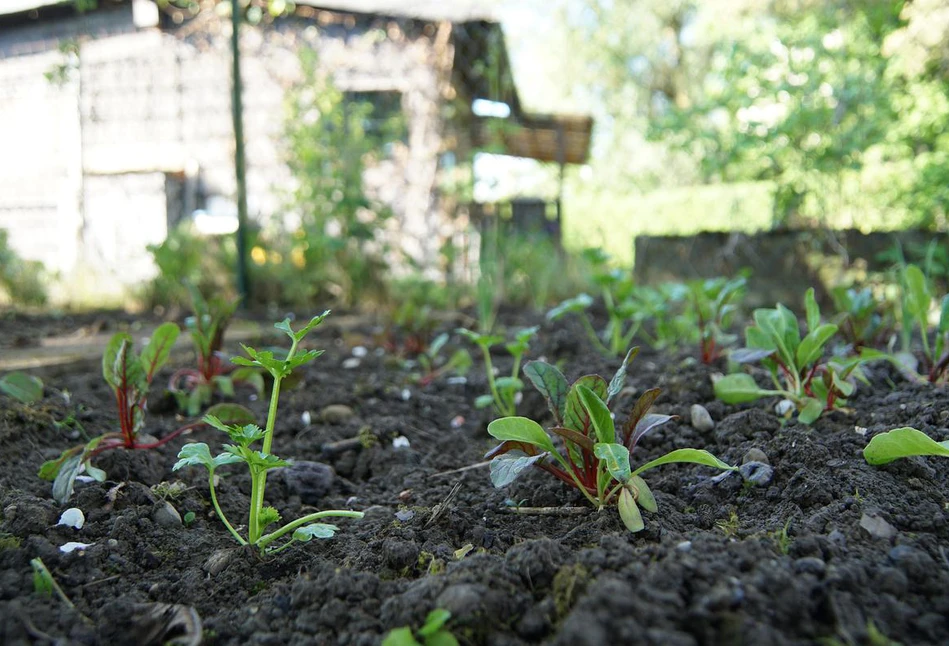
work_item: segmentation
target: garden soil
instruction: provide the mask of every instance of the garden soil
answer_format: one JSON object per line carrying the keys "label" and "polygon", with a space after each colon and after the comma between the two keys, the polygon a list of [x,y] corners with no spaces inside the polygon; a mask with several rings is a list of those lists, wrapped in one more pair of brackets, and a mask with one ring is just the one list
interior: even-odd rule
{"label": "garden soil", "polygon": [[[880,468],[867,465],[860,453],[871,435],[911,424],[940,440],[949,438],[949,391],[910,384],[885,365],[868,369],[871,386],[860,385],[849,410],[827,414],[809,428],[775,416],[773,400],[728,407],[713,399],[711,376],[725,367],[697,365],[685,351],[662,354],[645,350],[633,363],[617,409],[621,417],[643,390],[657,385],[664,390],[653,411],[680,416],[643,439],[633,458],[634,467],[677,447],[705,448],[732,465],[763,454],[774,470],[771,480],[758,485],[696,465],[668,465],[646,473],[660,513],[644,513],[647,528],[637,535],[626,532],[615,509],[589,510],[581,496],[541,471],[531,472],[503,490],[493,488],[482,456],[494,444],[485,429],[490,417],[472,404],[487,388],[478,357],[465,383],[443,379],[421,388],[395,357],[383,349],[372,326],[340,329],[330,318],[307,341],[328,352],[302,370],[302,380],[282,395],[273,452],[298,464],[270,477],[266,499],[287,519],[328,508],[363,510],[362,520],[339,519],[336,538],[295,545],[269,558],[237,545],[212,512],[204,469],[172,470],[178,449],[187,441],[220,446],[223,434],[208,427],[177,438],[159,450],[104,454],[97,462],[110,475],[107,483],[80,483],[68,506],[83,510],[86,521],[80,530],[56,524],[63,510],[36,472],[41,463],[81,440],[79,429],[58,424],[72,414],[90,436],[115,429],[113,398],[96,365],[88,362],[47,374],[44,401],[28,406],[0,396],[0,644],[191,644],[199,622],[205,644],[377,644],[395,626],[419,627],[434,607],[451,611],[450,629],[462,644],[659,644],[949,644],[949,460],[910,458]],[[529,356],[559,363],[570,380],[588,372],[611,376],[620,363],[594,355],[577,325],[544,323]],[[224,467],[218,490],[222,505],[235,523],[244,520],[250,479],[234,467]],[[184,423],[165,396],[154,394],[145,429],[159,439]],[[41,558],[72,605],[34,592],[30,560]],[[528,392],[518,412],[546,423],[549,415],[539,394]],[[707,432],[691,428],[691,405],[704,404],[716,425]],[[42,333],[31,331],[0,341],[0,347],[29,347]],[[67,320],[33,324],[33,329],[72,333]],[[264,419],[266,403],[239,391],[239,399]],[[162,376],[192,360],[187,353],[175,357]],[[541,323],[540,317],[508,316],[507,324]],[[59,547],[70,541],[89,545],[65,554]],[[548,516],[522,513],[537,507],[555,508]],[[503,371],[511,364],[501,352],[493,358]],[[276,334],[260,340],[265,345],[282,343]],[[353,356],[355,345],[368,349],[365,356]]]}

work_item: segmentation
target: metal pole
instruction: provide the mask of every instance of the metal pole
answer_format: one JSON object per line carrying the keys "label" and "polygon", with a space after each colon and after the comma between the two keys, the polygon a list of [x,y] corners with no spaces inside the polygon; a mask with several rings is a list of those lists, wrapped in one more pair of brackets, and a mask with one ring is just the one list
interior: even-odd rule
{"label": "metal pole", "polygon": [[243,129],[242,86],[240,68],[239,43],[239,32],[241,20],[241,10],[239,0],[231,0],[232,18],[232,115],[235,140],[235,170],[236,174],[238,226],[236,234],[237,260],[237,288],[243,304],[247,305],[250,295],[250,284],[248,279],[246,246],[247,242],[247,213],[246,168]]}

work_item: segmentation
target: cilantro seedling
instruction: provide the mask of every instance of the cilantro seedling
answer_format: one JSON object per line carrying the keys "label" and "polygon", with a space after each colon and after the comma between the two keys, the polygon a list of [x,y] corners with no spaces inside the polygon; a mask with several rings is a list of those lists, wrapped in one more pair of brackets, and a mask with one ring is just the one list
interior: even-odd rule
{"label": "cilantro seedling", "polygon": [[[312,513],[265,533],[267,527],[282,520],[276,509],[264,505],[267,474],[272,469],[286,466],[290,463],[272,454],[272,448],[281,384],[297,368],[324,354],[322,350],[301,350],[300,344],[309,332],[321,323],[330,312],[315,317],[299,331],[294,331],[288,319],[276,324],[276,328],[286,333],[291,341],[291,347],[283,358],[276,357],[272,351],[260,351],[248,346],[242,346],[250,358],[236,357],[231,360],[238,365],[262,369],[272,376],[273,382],[266,426],[263,430],[255,424],[226,424],[213,415],[206,415],[203,421],[227,434],[233,444],[224,444],[224,452],[213,457],[207,444],[203,443],[186,444],[181,450],[173,471],[188,466],[204,466],[207,470],[211,501],[216,513],[232,536],[242,545],[253,545],[263,553],[275,553],[287,548],[295,542],[307,542],[313,538],[331,538],[338,529],[335,525],[315,521],[330,517],[362,518],[363,512],[343,510],[330,510]],[[218,503],[214,477],[217,469],[223,466],[238,463],[245,464],[251,476],[251,493],[246,538],[240,534],[227,517]],[[270,545],[289,534],[289,539],[277,548]]]}
{"label": "cilantro seedling", "polygon": [[413,633],[412,629],[407,626],[397,628],[390,631],[383,639],[382,646],[458,646],[458,641],[445,626],[451,616],[450,611],[443,609],[435,609],[429,613],[423,626]]}
{"label": "cilantro seedling", "polygon": [[929,317],[933,304],[933,296],[927,279],[922,270],[915,265],[907,265],[901,274],[901,303],[903,330],[907,338],[911,335],[914,327],[918,328],[922,346],[922,352],[919,359],[909,352],[908,341],[904,342],[904,351],[891,360],[914,380],[932,383],[941,383],[949,380],[949,295],[944,296],[939,305],[939,318],[934,331],[930,333]]}
{"label": "cilantro seedling", "polygon": [[647,413],[661,391],[657,388],[649,389],[636,402],[621,428],[616,428],[611,409],[624,384],[628,364],[638,351],[635,347],[627,356],[609,384],[599,375],[585,375],[569,386],[562,373],[552,365],[538,361],[529,362],[523,370],[534,386],[546,399],[555,424],[548,431],[562,441],[563,450],[557,449],[550,435],[535,421],[522,417],[507,417],[493,421],[488,427],[488,433],[502,442],[484,457],[491,459],[491,479],[496,488],[506,486],[531,466],[536,466],[578,490],[598,510],[613,502],[617,504],[622,521],[630,532],[639,532],[645,527],[639,507],[657,513],[656,500],[640,474],[652,468],[669,463],[695,463],[726,470],[736,470],[704,450],[677,449],[632,470],[629,458],[646,433],[673,418],[669,415]]}
{"label": "cilantro seedling", "polygon": [[20,372],[11,372],[0,378],[0,392],[1,392],[25,404],[32,404],[42,399],[44,392],[44,385],[41,379],[32,375]]}
{"label": "cilantro seedling", "polygon": [[718,359],[724,346],[733,342],[737,337],[725,332],[731,318],[744,294],[746,279],[740,276],[729,280],[723,277],[688,282],[689,302],[694,313],[699,339],[699,351],[701,363],[710,364]]}
{"label": "cilantro seedling", "polygon": [[797,317],[791,310],[780,304],[773,309],[759,309],[754,312],[754,325],[746,327],[746,348],[732,352],[731,357],[740,363],[759,361],[769,370],[775,389],[760,388],[752,376],[746,373],[738,373],[726,376],[715,382],[714,389],[717,397],[728,404],[751,402],[770,395],[782,396],[794,403],[799,412],[798,420],[804,424],[813,423],[823,412],[842,407],[856,389],[851,377],[866,380],[860,369],[860,365],[883,354],[866,348],[860,356],[824,361],[825,348],[839,328],[835,324],[821,323],[819,309],[812,288],[807,291],[805,298],[807,333],[802,339]]}
{"label": "cilantro seedling", "polygon": [[450,336],[446,333],[442,333],[435,338],[424,352],[419,355],[417,360],[422,372],[417,378],[418,384],[424,386],[430,384],[442,376],[453,372],[460,376],[466,374],[472,364],[472,360],[468,351],[462,348],[457,350],[446,360],[442,360],[440,355]]}
{"label": "cilantro seedling", "polygon": [[589,313],[594,301],[593,297],[585,293],[564,301],[547,313],[547,320],[555,321],[569,314],[577,315],[592,344],[605,356],[621,356],[641,327],[644,314],[634,298],[636,290],[631,271],[609,267],[609,256],[600,250],[592,249],[584,252],[584,256],[590,263],[593,268],[593,281],[599,288],[608,316],[607,326],[599,333],[595,328]]}
{"label": "cilantro seedling", "polygon": [[190,293],[194,315],[185,320],[185,324],[190,332],[196,352],[198,368],[182,368],[170,376],[167,389],[174,395],[180,409],[186,411],[189,416],[195,416],[211,402],[215,392],[227,397],[234,397],[234,384],[243,383],[254,388],[259,396],[264,390],[264,383],[260,371],[249,367],[241,367],[232,371],[224,362],[225,357],[221,350],[226,329],[237,307],[238,300],[229,301],[219,298],[205,300],[194,285],[188,285]]}
{"label": "cilantro seedling", "polygon": [[909,427],[902,427],[873,436],[864,450],[864,456],[867,462],[872,465],[882,465],[901,458],[920,456],[930,456],[949,457],[949,440],[938,442],[919,430]]}
{"label": "cilantro seedling", "polygon": [[504,342],[504,337],[497,335],[482,334],[460,327],[457,332],[477,345],[482,352],[490,393],[479,396],[475,401],[475,406],[480,409],[493,405],[496,412],[503,416],[515,415],[518,397],[524,386],[519,377],[521,362],[529,347],[529,342],[536,334],[539,328],[535,326],[517,331],[513,341],[506,343],[504,347],[513,358],[512,372],[507,376],[496,378],[491,357],[491,348]]}

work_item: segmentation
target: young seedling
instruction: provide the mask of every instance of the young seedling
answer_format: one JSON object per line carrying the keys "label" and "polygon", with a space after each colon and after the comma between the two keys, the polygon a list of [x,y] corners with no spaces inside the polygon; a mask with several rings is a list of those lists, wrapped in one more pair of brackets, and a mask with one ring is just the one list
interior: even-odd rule
{"label": "young seedling", "polygon": [[408,626],[396,628],[390,631],[382,641],[382,646],[458,646],[458,641],[445,626],[452,614],[448,611],[443,609],[435,609],[429,613],[423,626],[413,633],[412,629]]}
{"label": "young seedling", "polygon": [[417,379],[420,386],[428,385],[442,376],[452,372],[460,376],[466,374],[472,364],[472,360],[468,351],[462,348],[457,350],[446,360],[442,361],[440,355],[450,337],[447,333],[442,333],[435,338],[424,352],[419,355],[417,360],[422,372]]}
{"label": "young seedling", "polygon": [[[314,538],[331,538],[338,529],[335,525],[315,521],[330,517],[362,518],[363,512],[343,510],[330,510],[312,513],[265,533],[269,526],[282,520],[276,509],[264,505],[267,474],[272,469],[290,464],[272,453],[272,448],[281,384],[294,370],[323,354],[322,350],[301,351],[300,344],[309,332],[321,323],[330,311],[315,317],[299,331],[294,331],[288,319],[276,324],[276,328],[286,333],[292,345],[284,358],[277,358],[272,351],[260,351],[247,346],[242,346],[250,358],[236,357],[231,360],[238,365],[262,369],[272,376],[273,384],[265,429],[253,424],[226,424],[210,414],[203,419],[206,423],[226,433],[233,443],[224,445],[224,452],[213,457],[206,443],[187,444],[181,450],[173,471],[188,466],[204,466],[207,470],[211,500],[216,513],[232,536],[242,545],[253,545],[263,553],[274,553],[284,550],[295,542],[307,542]],[[246,538],[240,534],[224,513],[218,502],[215,485],[215,472],[219,467],[237,463],[245,464],[251,476],[251,494]],[[290,539],[275,547],[271,544],[288,535]]]}
{"label": "young seedling", "polygon": [[882,346],[894,328],[893,311],[886,303],[875,298],[871,288],[840,287],[831,291],[837,313],[835,319],[838,326],[840,335],[853,351],[858,353],[865,347],[872,348]]}
{"label": "young seedling", "polygon": [[535,421],[522,417],[507,417],[493,421],[488,427],[488,433],[503,442],[485,456],[490,459],[491,480],[496,487],[507,486],[530,466],[536,466],[578,490],[598,510],[613,502],[617,504],[622,521],[630,532],[639,532],[645,527],[639,507],[655,513],[657,509],[655,498],[641,476],[645,471],[664,464],[677,463],[695,463],[725,470],[736,470],[704,450],[678,449],[632,470],[629,458],[645,433],[672,419],[671,415],[651,414],[647,412],[661,392],[658,388],[647,390],[634,405],[621,428],[616,428],[610,408],[624,385],[628,363],[639,350],[633,348],[609,383],[597,375],[583,376],[570,386],[558,368],[540,361],[528,362],[524,371],[535,387],[546,399],[555,423],[548,431],[562,440],[563,451],[559,450],[548,433]]}
{"label": "young seedling", "polygon": [[97,481],[104,481],[106,475],[102,470],[92,466],[91,460],[102,452],[119,448],[128,450],[151,449],[163,445],[192,426],[183,427],[157,441],[139,442],[139,434],[144,425],[147,397],[151,383],[159,369],[164,365],[179,334],[179,328],[173,323],[165,323],[156,329],[140,355],[135,353],[132,337],[126,333],[117,333],[109,341],[102,360],[102,375],[115,396],[119,426],[119,432],[105,433],[82,445],[68,449],[58,458],[43,464],[38,475],[42,478],[53,481],[53,497],[62,504],[71,496],[75,480],[84,471]]}
{"label": "young seedling", "polygon": [[621,356],[643,324],[640,309],[634,298],[635,286],[630,272],[608,266],[609,256],[599,250],[587,250],[584,255],[594,268],[593,280],[599,286],[608,317],[608,324],[601,334],[596,331],[588,312],[595,301],[589,294],[582,293],[575,297],[564,301],[547,313],[547,319],[552,321],[557,320],[569,314],[574,314],[578,316],[592,344],[605,356]]}
{"label": "young seedling", "polygon": [[920,456],[930,456],[949,457],[949,440],[938,442],[919,430],[909,427],[902,427],[885,432],[872,437],[864,450],[864,456],[867,462],[872,465],[882,465],[901,458]]}
{"label": "young seedling", "polygon": [[260,395],[264,389],[263,379],[259,371],[253,368],[242,367],[232,371],[224,362],[225,357],[221,350],[226,329],[238,305],[237,299],[229,302],[219,298],[205,300],[195,286],[189,285],[194,315],[185,322],[193,340],[199,367],[180,369],[171,376],[168,383],[168,389],[175,397],[181,410],[186,411],[189,416],[195,416],[211,402],[215,391],[226,397],[234,397],[234,384],[243,383],[249,385]]}
{"label": "young seedling", "polygon": [[895,363],[914,380],[932,383],[942,383],[949,380],[949,294],[943,297],[939,306],[939,319],[931,338],[929,328],[929,317],[933,302],[933,297],[928,281],[920,268],[915,265],[909,265],[904,268],[901,284],[901,304],[904,333],[908,327],[910,335],[914,326],[918,328],[922,345],[922,355],[919,359],[905,348],[903,352],[896,355]]}
{"label": "young seedling", "polygon": [[767,396],[781,396],[794,403],[799,412],[798,420],[805,424],[813,423],[824,412],[842,407],[856,388],[850,377],[865,379],[859,369],[860,365],[871,359],[880,357],[882,353],[866,350],[860,356],[837,360],[823,361],[825,347],[838,331],[835,324],[821,324],[819,308],[812,288],[807,291],[805,298],[807,333],[802,339],[796,315],[780,303],[773,309],[759,309],[754,312],[755,324],[746,328],[746,348],[732,352],[731,357],[740,363],[761,361],[769,371],[775,389],[761,389],[750,374],[744,373],[728,375],[715,382],[714,389],[717,397],[728,404],[751,402]]}
{"label": "young seedling", "polygon": [[742,299],[747,281],[743,276],[730,279],[722,277],[704,280],[693,281],[687,284],[690,304],[693,309],[699,336],[699,351],[701,363],[710,364],[719,359],[723,347],[735,341],[736,336],[725,332],[732,316],[738,308],[738,303]]}
{"label": "young seedling", "polygon": [[34,403],[42,399],[44,392],[44,384],[40,378],[20,372],[11,372],[0,378],[0,392],[1,392],[25,404],[29,404]]}
{"label": "young seedling", "polygon": [[498,415],[511,416],[515,414],[519,395],[523,389],[523,383],[518,377],[523,356],[529,348],[529,342],[536,334],[539,328],[535,326],[517,331],[513,341],[506,343],[504,347],[513,358],[512,370],[509,376],[497,378],[494,373],[490,348],[504,342],[504,338],[498,335],[481,334],[461,327],[457,332],[477,345],[482,351],[490,393],[479,396],[475,401],[475,406],[480,409],[493,405]]}

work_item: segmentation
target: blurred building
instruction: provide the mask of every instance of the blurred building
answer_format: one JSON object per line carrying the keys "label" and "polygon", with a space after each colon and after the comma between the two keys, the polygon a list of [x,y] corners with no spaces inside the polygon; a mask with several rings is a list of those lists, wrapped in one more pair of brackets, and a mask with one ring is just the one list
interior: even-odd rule
{"label": "blurred building", "polygon": [[[91,10],[78,14],[75,0],[3,0],[0,9],[0,228],[8,229],[13,247],[26,258],[40,260],[61,274],[82,273],[92,276],[97,289],[130,285],[148,277],[153,269],[144,245],[161,241],[175,223],[196,213],[206,226],[225,230],[235,210],[234,145],[231,117],[230,3],[207,0],[196,14],[151,0],[99,0]],[[564,164],[586,161],[592,125],[590,118],[525,114],[517,95],[501,28],[476,0],[296,0],[290,14],[242,27],[241,38],[248,196],[251,216],[263,219],[280,212],[290,177],[281,143],[287,90],[301,79],[299,48],[312,48],[341,91],[371,100],[382,111],[402,111],[407,131],[399,148],[365,173],[371,194],[392,208],[396,225],[392,234],[407,255],[423,266],[436,261],[440,245],[467,226],[461,196],[446,189],[445,177],[480,149]]]}

